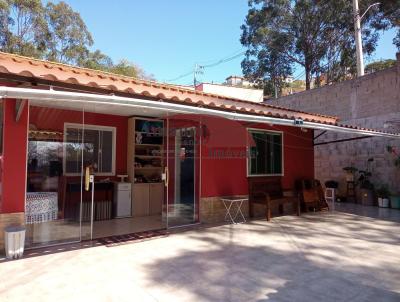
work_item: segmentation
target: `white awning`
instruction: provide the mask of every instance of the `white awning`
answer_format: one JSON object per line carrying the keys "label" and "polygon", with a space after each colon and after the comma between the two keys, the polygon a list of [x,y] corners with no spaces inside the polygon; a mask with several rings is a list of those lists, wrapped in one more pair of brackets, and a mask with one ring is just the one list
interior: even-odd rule
{"label": "white awning", "polygon": [[29,100],[34,104],[50,104],[64,107],[89,110],[95,106],[99,112],[103,108],[105,112],[112,114],[118,112],[124,113],[124,115],[130,115],[139,109],[146,112],[146,115],[153,115],[157,116],[164,115],[185,113],[186,114],[200,114],[217,116],[233,120],[280,125],[320,130],[325,130],[343,133],[371,136],[393,138],[400,138],[400,134],[389,133],[377,130],[358,128],[352,126],[336,124],[336,125],[314,122],[304,121],[300,119],[295,119],[297,120],[254,114],[250,115],[245,113],[213,109],[190,105],[180,104],[162,100],[157,101],[111,95],[85,93],[64,91],[49,89],[49,90],[25,88],[9,87],[0,87],[0,98],[8,98]]}

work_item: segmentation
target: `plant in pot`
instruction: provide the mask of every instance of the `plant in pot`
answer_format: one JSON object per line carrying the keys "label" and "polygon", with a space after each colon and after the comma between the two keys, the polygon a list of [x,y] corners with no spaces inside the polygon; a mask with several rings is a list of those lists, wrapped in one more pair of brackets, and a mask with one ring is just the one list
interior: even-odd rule
{"label": "plant in pot", "polygon": [[371,172],[367,171],[360,170],[359,173],[360,175],[358,179],[358,183],[360,191],[360,198],[361,204],[369,206],[373,206],[374,204],[374,199],[373,195],[374,191],[374,186],[372,182],[368,179],[372,176]]}
{"label": "plant in pot", "polygon": [[328,188],[337,189],[339,185],[339,183],[337,181],[333,180],[329,180],[325,182],[325,187]]}
{"label": "plant in pot", "polygon": [[400,192],[397,192],[399,193],[390,196],[390,200],[391,208],[398,209],[400,209]]}
{"label": "plant in pot", "polygon": [[344,167],[343,169],[346,173],[346,180],[347,182],[351,182],[355,181],[355,174],[358,170],[358,169],[352,166],[346,166],[348,167]]}
{"label": "plant in pot", "polygon": [[379,187],[376,192],[378,197],[378,206],[384,208],[388,208],[389,206],[389,200],[390,192],[387,185],[383,185]]}
{"label": "plant in pot", "polygon": [[[395,167],[400,168],[400,155],[399,153],[394,146],[387,146],[387,151],[392,155],[394,159],[393,162]],[[391,207],[396,209],[400,209],[400,192],[397,192],[397,194],[394,194],[390,196],[390,201]]]}

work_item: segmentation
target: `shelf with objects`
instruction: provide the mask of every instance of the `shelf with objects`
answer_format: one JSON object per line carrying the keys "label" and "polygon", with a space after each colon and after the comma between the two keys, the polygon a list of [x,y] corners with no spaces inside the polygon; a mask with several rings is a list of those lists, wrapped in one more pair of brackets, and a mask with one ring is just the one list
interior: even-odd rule
{"label": "shelf with objects", "polygon": [[165,163],[163,156],[164,150],[164,120],[137,118],[130,118],[128,122],[128,174],[130,179],[133,184],[132,189],[132,213],[133,217],[138,217],[158,215],[162,215],[162,208],[164,197],[164,184],[162,180],[162,175],[164,171]]}

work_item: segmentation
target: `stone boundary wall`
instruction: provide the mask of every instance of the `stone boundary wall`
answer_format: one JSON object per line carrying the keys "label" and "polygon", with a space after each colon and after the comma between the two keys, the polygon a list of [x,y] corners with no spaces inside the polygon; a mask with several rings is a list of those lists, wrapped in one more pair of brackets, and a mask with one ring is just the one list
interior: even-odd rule
{"label": "stone boundary wall", "polygon": [[[360,78],[318,88],[311,90],[272,100],[269,100],[265,103],[316,113],[338,116],[342,123],[400,133],[400,53],[398,53],[396,66],[364,76]],[[333,179],[339,181],[341,194],[345,192],[345,176],[342,168],[346,166],[354,166],[360,169],[365,169],[368,158],[373,157],[374,161],[371,165],[373,175],[372,180],[376,185],[387,184],[394,193],[400,193],[400,168],[396,168],[393,163],[394,158],[386,150],[386,146],[390,145],[395,146],[400,150],[400,140],[381,138],[377,137],[325,145],[315,147],[315,175],[323,184],[326,180]],[[355,137],[350,135],[331,132],[320,137],[317,141],[321,142],[330,140]],[[398,120],[399,123],[388,128],[383,127],[386,122]],[[315,136],[320,132],[316,131]]]}

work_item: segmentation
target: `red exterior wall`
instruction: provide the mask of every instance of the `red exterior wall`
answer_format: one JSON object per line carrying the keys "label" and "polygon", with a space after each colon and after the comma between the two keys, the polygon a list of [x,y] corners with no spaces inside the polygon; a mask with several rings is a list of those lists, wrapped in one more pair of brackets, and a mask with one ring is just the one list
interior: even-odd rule
{"label": "red exterior wall", "polygon": [[[218,118],[201,117],[203,126],[198,130],[202,138],[201,185],[201,197],[208,197],[228,195],[246,195],[248,192],[246,160],[247,128],[256,128],[283,131],[284,149],[284,174],[282,181],[284,188],[292,188],[297,178],[314,178],[314,153],[312,143],[313,132],[310,130],[306,133],[295,127],[274,126],[259,124],[240,123]],[[4,146],[2,160],[2,200],[1,213],[23,212],[26,187],[26,167],[28,112],[28,105],[24,109],[19,121],[15,123],[15,100],[6,100],[4,108]],[[126,173],[127,148],[127,118],[113,115],[85,113],[85,123],[97,125],[117,127],[116,174]],[[29,113],[29,123],[33,124],[39,129],[63,131],[64,123],[82,123],[82,113],[78,111],[63,110],[37,107],[32,106]],[[216,150],[230,151],[232,156],[209,156]]]}
{"label": "red exterior wall", "polygon": [[2,166],[2,201],[1,212],[5,213],[24,212],[26,185],[26,167],[27,145],[28,110],[27,103],[25,106],[18,122],[15,121],[15,100],[7,99],[4,103],[3,147]]}
{"label": "red exterior wall", "polygon": [[[271,126],[264,124],[259,124],[241,123],[243,130],[233,123],[239,123],[221,119],[217,123],[219,127],[210,132],[208,140],[209,142],[213,141],[213,136],[220,136],[216,141],[221,141],[220,146],[216,146],[215,143],[207,143],[207,139],[202,145],[201,182],[201,197],[209,197],[233,195],[248,195],[248,190],[246,148],[247,141],[246,136],[247,131],[246,128],[255,128],[266,129],[276,131],[283,131],[284,157],[284,175],[282,178],[282,184],[285,189],[293,188],[295,180],[301,178],[314,178],[314,152],[312,143],[313,131],[309,130],[305,133],[299,128],[283,126]],[[215,150],[222,150],[221,154],[225,154],[228,149],[233,156],[209,156],[215,154]]]}
{"label": "red exterior wall", "polygon": [[[116,174],[126,174],[127,164],[127,136],[128,118],[121,116],[85,112],[84,119],[85,124],[103,126],[116,127]],[[65,110],[50,108],[38,107],[30,106],[30,124],[34,124],[39,130],[50,130],[62,132],[64,131],[64,123],[73,123],[82,124],[83,120],[83,115],[82,111]]]}

